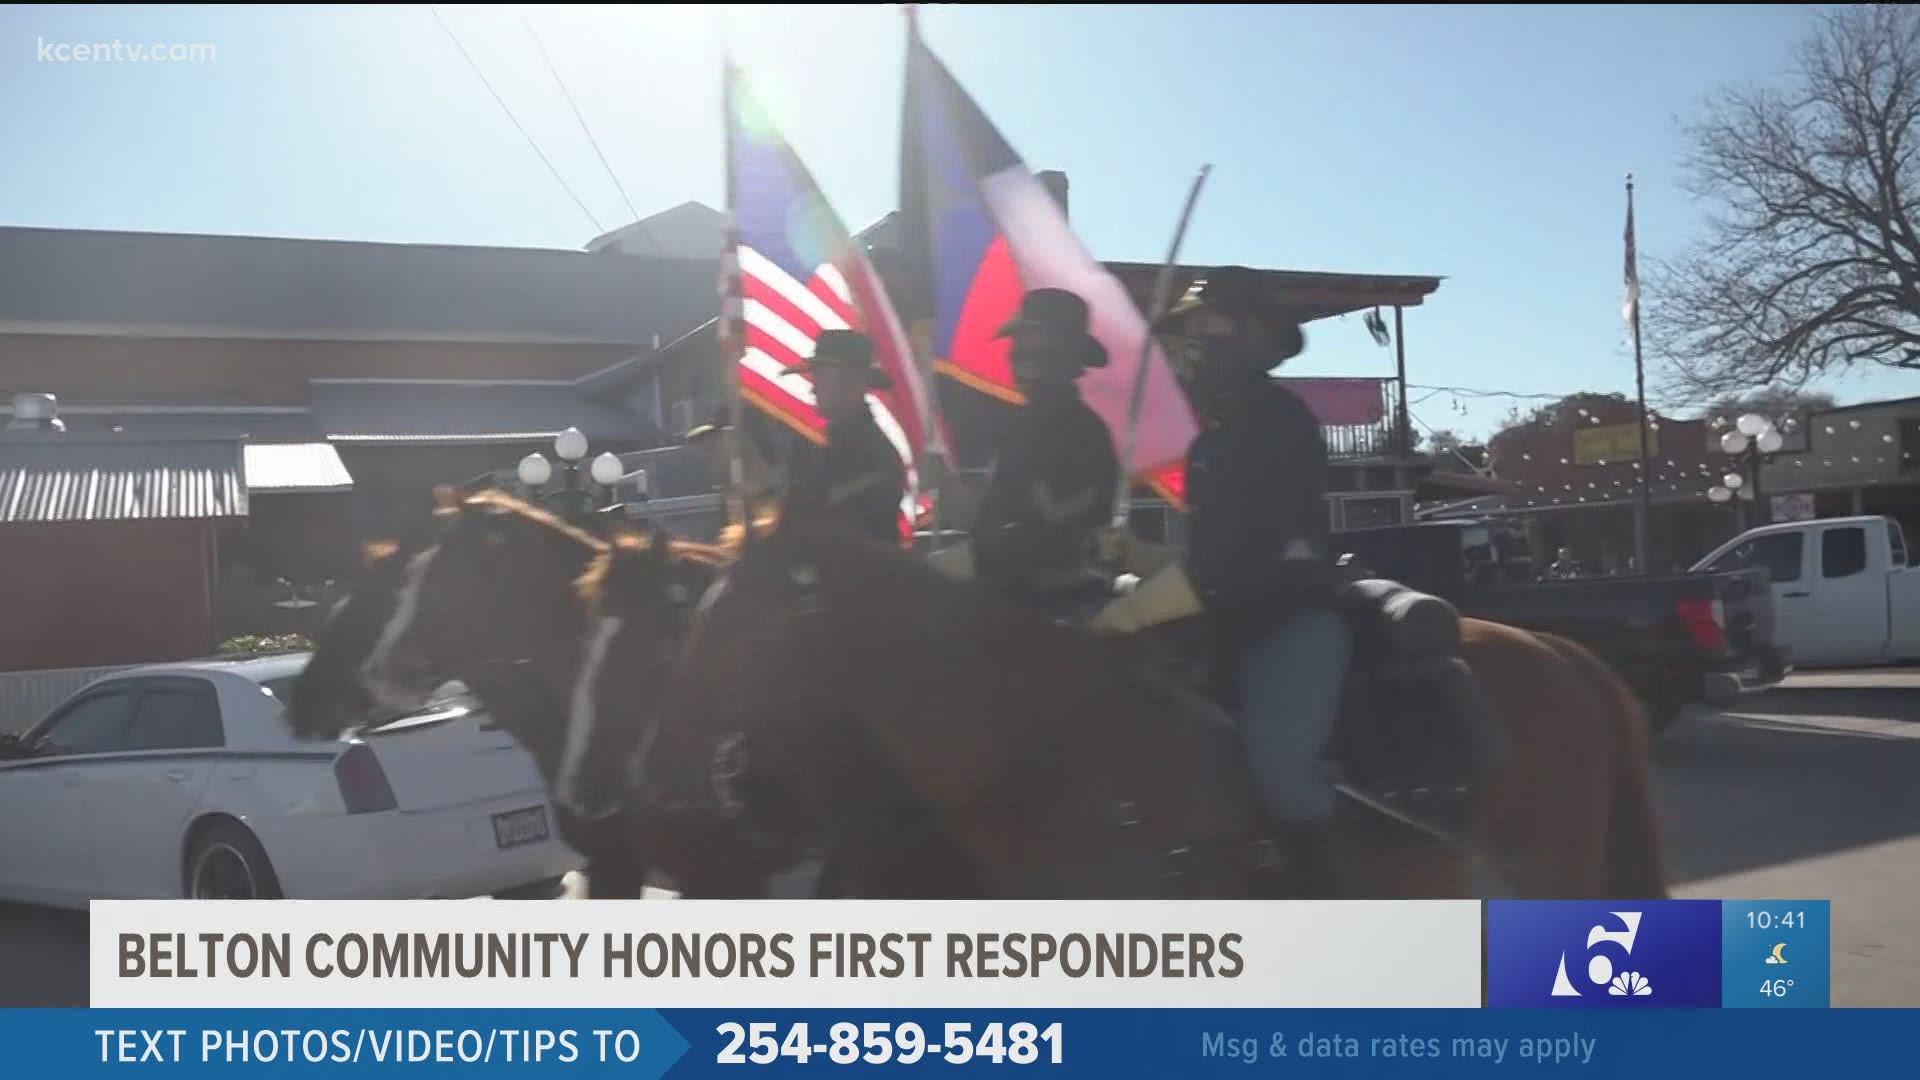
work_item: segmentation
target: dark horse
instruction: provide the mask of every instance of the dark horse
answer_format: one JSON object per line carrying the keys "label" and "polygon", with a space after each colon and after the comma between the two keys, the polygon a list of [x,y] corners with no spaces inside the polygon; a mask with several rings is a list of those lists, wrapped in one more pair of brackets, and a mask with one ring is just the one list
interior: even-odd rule
{"label": "dark horse", "polygon": [[[499,496],[462,503],[436,550],[415,559],[374,681],[421,685],[447,657],[536,655],[546,641],[552,668],[578,656],[581,627],[598,627],[601,663],[580,662],[574,701],[618,724],[586,722],[587,734],[630,738],[640,775],[628,820],[637,847],[659,854],[667,869],[696,895],[765,895],[771,874],[825,848],[851,849],[850,892],[869,896],[1263,896],[1270,880],[1249,782],[1215,711],[1168,683],[1133,670],[1121,651],[938,575],[911,558],[833,531],[788,528],[750,535],[680,646],[687,590],[673,581],[674,559],[637,560]],[[1463,651],[1505,720],[1507,753],[1481,804],[1484,837],[1497,853],[1528,871],[1515,885],[1528,896],[1664,896],[1645,778],[1645,717],[1615,677],[1583,650],[1561,640],[1468,620]],[[1343,878],[1353,896],[1470,896],[1466,859],[1441,844],[1417,843],[1386,849],[1356,843]],[[622,756],[617,744],[582,752],[596,770]],[[621,578],[619,564],[648,572]]]}
{"label": "dark horse", "polygon": [[[1074,790],[1047,793],[1043,817],[1054,832],[1030,837],[1034,779],[1079,749],[1060,739],[1033,772],[1005,767],[1048,735],[1049,725],[1031,724],[1021,740],[983,717],[923,749],[946,755],[957,784],[927,786],[919,769],[901,769],[903,749],[879,737],[861,712],[820,713],[817,679],[838,679],[840,664],[812,665],[805,643],[774,669],[713,665],[725,657],[695,648],[706,663],[690,666],[683,654],[741,581],[727,581],[685,634],[687,601],[705,591],[723,555],[687,545],[632,541],[609,545],[508,498],[483,494],[448,505],[438,544],[414,557],[358,679],[375,699],[395,708],[414,704],[455,673],[482,662],[521,659],[556,696],[566,688],[588,745],[564,745],[555,788],[573,809],[599,807],[609,784],[604,767],[654,755],[680,761],[687,733],[716,730],[703,719],[689,718],[661,739],[678,701],[705,708],[713,697],[686,684],[707,682],[724,698],[730,686],[766,705],[766,723],[753,731],[751,759],[732,760],[726,739],[700,746],[697,768],[645,771],[650,781],[615,819],[689,896],[769,895],[774,876],[827,852],[847,893],[919,896],[1256,896],[1260,828],[1251,792],[1204,704],[1168,685],[1129,677],[1127,686],[1091,690],[1134,739],[1160,742],[1150,762],[1126,756],[1134,772],[1119,776],[1103,759]],[[1084,850],[1084,865],[1067,865],[1054,855],[1056,842],[1094,834],[1115,817],[1138,843]],[[948,824],[962,821],[972,830],[984,807],[995,807],[1001,838],[1023,841],[1031,857],[1013,860]],[[1067,638],[1087,661],[1077,672],[1032,670],[1033,678],[1090,678],[1093,643]],[[782,687],[768,679],[785,680],[799,711],[783,718]],[[1160,738],[1170,728],[1210,737]],[[767,632],[788,637],[792,627],[768,623]],[[1061,821],[1061,808],[1075,806],[1079,820]],[[905,700],[898,711],[910,714],[924,703]]]}
{"label": "dark horse", "polygon": [[[735,816],[740,861],[778,849],[784,831],[811,826],[818,845],[867,840],[908,853],[908,835],[862,837],[846,819],[880,815],[924,846],[925,888],[891,881],[894,894],[1017,897],[1231,897],[1263,894],[1272,880],[1244,762],[1216,710],[1137,668],[1123,647],[1097,640],[934,572],[916,559],[826,527],[790,525],[746,532],[732,564],[696,623],[635,781],[636,800]],[[1478,834],[1501,860],[1508,890],[1539,897],[1658,897],[1666,894],[1646,776],[1646,716],[1618,679],[1586,650],[1562,639],[1466,619],[1461,651],[1503,720],[1506,747],[1479,805]],[[1371,813],[1346,804],[1339,823],[1342,892],[1359,897],[1472,896],[1468,853],[1414,832],[1382,845]],[[878,860],[897,870],[900,854]]]}
{"label": "dark horse", "polygon": [[[379,708],[411,708],[448,680],[463,682],[502,728],[512,734],[533,757],[551,792],[562,788],[570,740],[583,745],[588,736],[631,753],[638,731],[588,733],[570,729],[570,705],[584,619],[582,605],[565,603],[574,582],[607,547],[602,541],[550,518],[540,521],[506,509],[508,502],[484,494],[464,501],[472,515],[445,515],[481,527],[457,537],[452,549],[406,554],[390,543],[369,548],[365,572],[318,632],[315,651],[294,687],[288,713],[294,731],[304,737],[327,737],[364,724]],[[589,890],[595,897],[638,897],[646,883],[648,867],[627,826],[614,815],[577,813],[565,800],[554,799],[559,837],[586,859]],[[461,617],[479,620],[467,634],[421,654],[391,652],[381,661],[383,694],[376,698],[366,679],[368,665],[404,606],[416,615],[422,604],[440,602],[443,592]],[[462,585],[477,592],[492,590],[477,604],[464,602]],[[391,670],[405,673],[397,692]],[[435,564],[453,575],[429,575]]]}

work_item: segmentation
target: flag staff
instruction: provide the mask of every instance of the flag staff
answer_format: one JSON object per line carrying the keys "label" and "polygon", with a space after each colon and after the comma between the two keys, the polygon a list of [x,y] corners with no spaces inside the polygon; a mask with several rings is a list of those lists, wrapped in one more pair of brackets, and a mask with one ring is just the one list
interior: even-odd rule
{"label": "flag staff", "polygon": [[[909,358],[924,389],[918,402],[924,438],[917,479],[919,490],[927,495],[930,506],[930,524],[935,531],[943,530],[951,523],[944,507],[942,496],[959,467],[944,437],[936,437],[936,424],[942,423],[944,415],[938,404],[939,379],[924,335],[911,326],[906,336],[910,349]],[[907,92],[902,102],[906,125],[912,125],[915,108],[912,67],[916,48],[920,47],[919,3],[899,4],[906,30]],[[909,265],[925,256],[913,246],[926,243],[924,237],[906,237],[901,240]],[[906,206],[904,161],[911,148],[903,143],[900,203],[904,212]],[[926,276],[924,266],[909,279],[923,284]]]}
{"label": "flag staff", "polygon": [[727,500],[729,521],[734,525],[747,526],[745,471],[741,442],[744,435],[740,368],[744,358],[745,340],[743,292],[738,259],[739,231],[735,216],[736,194],[733,99],[738,72],[729,50],[723,45],[723,91],[722,96],[727,227],[719,284],[721,296],[720,341],[727,397],[729,431],[725,434],[728,457],[728,479]]}
{"label": "flag staff", "polygon": [[1625,272],[1627,295],[1627,314],[1630,321],[1639,415],[1639,433],[1638,501],[1635,516],[1635,556],[1640,575],[1651,575],[1649,543],[1651,504],[1649,426],[1642,352],[1639,292],[1633,213],[1634,180],[1629,172],[1625,179],[1627,210],[1625,237]]}

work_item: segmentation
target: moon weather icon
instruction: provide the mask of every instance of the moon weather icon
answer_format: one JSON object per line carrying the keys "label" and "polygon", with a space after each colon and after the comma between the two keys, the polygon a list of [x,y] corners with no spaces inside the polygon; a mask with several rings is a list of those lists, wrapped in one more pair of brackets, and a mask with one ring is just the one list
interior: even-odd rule
{"label": "moon weather icon", "polygon": [[1765,963],[1771,965],[1785,964],[1788,963],[1784,955],[1784,951],[1786,947],[1786,943],[1779,943],[1774,946],[1770,955],[1765,958]]}

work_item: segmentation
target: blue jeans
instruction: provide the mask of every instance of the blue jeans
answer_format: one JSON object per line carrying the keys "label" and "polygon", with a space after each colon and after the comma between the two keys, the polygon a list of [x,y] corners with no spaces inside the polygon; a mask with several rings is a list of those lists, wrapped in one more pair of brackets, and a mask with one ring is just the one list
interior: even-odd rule
{"label": "blue jeans", "polygon": [[1353,645],[1351,628],[1343,617],[1330,610],[1313,607],[1292,615],[1246,649],[1241,658],[1241,724],[1259,795],[1270,820],[1286,828],[1308,829],[1324,827],[1333,815],[1334,799],[1331,770],[1323,759],[1337,719]]}

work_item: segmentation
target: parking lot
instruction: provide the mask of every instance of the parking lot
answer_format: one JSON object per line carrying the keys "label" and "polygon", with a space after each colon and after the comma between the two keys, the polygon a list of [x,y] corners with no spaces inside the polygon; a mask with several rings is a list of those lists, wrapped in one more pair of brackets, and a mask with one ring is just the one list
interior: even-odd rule
{"label": "parking lot", "polygon": [[[1833,1003],[1837,1006],[1920,1006],[1920,820],[1920,672],[1798,675],[1785,687],[1753,699],[1738,710],[1688,717],[1661,742],[1655,762],[1670,870],[1681,897],[1830,898],[1833,902]],[[85,916],[0,905],[0,1006],[75,1006],[86,1004]]]}

